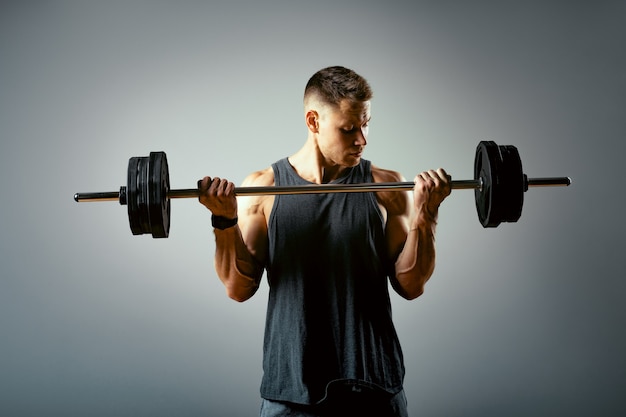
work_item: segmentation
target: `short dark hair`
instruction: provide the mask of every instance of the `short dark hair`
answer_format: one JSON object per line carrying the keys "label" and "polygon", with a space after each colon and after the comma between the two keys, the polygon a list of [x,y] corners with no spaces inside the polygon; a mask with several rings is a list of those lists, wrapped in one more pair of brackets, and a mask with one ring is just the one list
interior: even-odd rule
{"label": "short dark hair", "polygon": [[320,70],[313,75],[309,80],[306,86],[304,94],[305,99],[313,94],[318,96],[323,101],[332,105],[338,105],[344,99],[348,99],[352,101],[367,101],[371,99],[373,95],[371,88],[367,80],[352,70],[341,66],[332,66]]}

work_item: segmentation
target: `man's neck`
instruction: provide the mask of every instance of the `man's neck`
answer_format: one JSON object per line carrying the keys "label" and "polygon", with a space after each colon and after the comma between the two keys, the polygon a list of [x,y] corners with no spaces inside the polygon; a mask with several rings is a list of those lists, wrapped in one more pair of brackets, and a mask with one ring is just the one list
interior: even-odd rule
{"label": "man's neck", "polygon": [[300,150],[288,158],[289,162],[298,174],[299,176],[308,181],[319,184],[328,183],[341,177],[348,167],[333,164],[326,160],[314,142],[309,140],[305,144]]}

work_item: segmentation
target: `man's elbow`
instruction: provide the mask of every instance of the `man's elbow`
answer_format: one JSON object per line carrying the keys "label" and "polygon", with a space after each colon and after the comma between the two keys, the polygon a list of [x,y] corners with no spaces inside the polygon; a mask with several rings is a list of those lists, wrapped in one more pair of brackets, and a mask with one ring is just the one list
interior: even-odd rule
{"label": "man's elbow", "polygon": [[248,295],[244,295],[237,293],[231,292],[227,292],[227,296],[231,299],[237,302],[241,303],[246,301],[252,297]]}
{"label": "man's elbow", "polygon": [[421,296],[425,291],[426,284],[434,272],[434,268],[432,268],[420,274],[400,274],[396,275],[395,288],[399,295],[408,300],[413,300]]}
{"label": "man's elbow", "polygon": [[251,298],[255,294],[259,287],[263,270],[254,271],[245,273],[236,267],[227,270],[221,269],[223,270],[218,269],[218,275],[225,288],[226,294],[228,297],[238,302],[243,302]]}
{"label": "man's elbow", "polygon": [[425,287],[422,286],[411,289],[410,291],[404,291],[404,293],[399,294],[404,298],[410,301],[416,299],[421,296],[424,292],[424,288]]}
{"label": "man's elbow", "polygon": [[411,282],[410,285],[404,284],[404,285],[398,280],[392,280],[392,286],[398,295],[407,300],[413,300],[421,296],[424,292],[424,286],[425,282]]}
{"label": "man's elbow", "polygon": [[238,302],[242,302],[246,301],[252,297],[256,293],[258,286],[247,287],[235,286],[230,286],[226,285],[226,293],[229,298],[233,300]]}

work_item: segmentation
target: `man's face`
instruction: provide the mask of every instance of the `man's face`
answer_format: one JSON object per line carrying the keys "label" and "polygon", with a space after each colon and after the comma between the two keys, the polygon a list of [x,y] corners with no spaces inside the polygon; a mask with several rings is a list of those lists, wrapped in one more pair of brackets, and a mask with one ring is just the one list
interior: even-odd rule
{"label": "man's face", "polygon": [[336,107],[326,107],[322,112],[319,123],[318,145],[324,157],[329,164],[349,167],[358,165],[367,142],[368,130],[368,124],[371,117],[370,112],[370,101],[360,102],[355,102],[345,99]]}

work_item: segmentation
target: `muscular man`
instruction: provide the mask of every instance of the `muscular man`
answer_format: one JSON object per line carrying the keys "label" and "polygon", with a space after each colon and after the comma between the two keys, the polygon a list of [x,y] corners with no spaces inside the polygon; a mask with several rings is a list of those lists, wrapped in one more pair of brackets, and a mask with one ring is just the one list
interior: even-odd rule
{"label": "muscular man", "polygon": [[[388,284],[405,299],[414,299],[421,295],[435,267],[435,231],[439,206],[450,193],[450,179],[443,169],[423,172],[416,176],[413,192],[368,192],[234,197],[234,184],[224,179],[207,177],[199,181],[200,202],[211,211],[216,243],[215,267],[229,297],[243,302],[254,295],[266,270],[270,289],[264,343],[261,417],[370,415],[379,417],[408,415],[403,389],[404,367],[402,352],[392,320]],[[377,167],[362,157],[368,138],[372,92],[368,82],[352,70],[342,67],[329,67],[319,71],[308,81],[304,95],[304,117],[309,134],[302,148],[290,157],[278,161],[268,168],[251,174],[244,181],[244,186],[312,185],[330,183],[395,182],[404,180],[398,172]]]}

